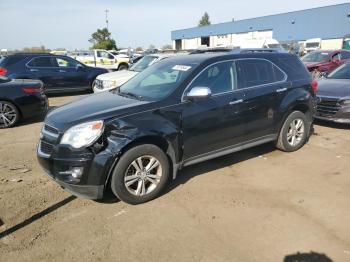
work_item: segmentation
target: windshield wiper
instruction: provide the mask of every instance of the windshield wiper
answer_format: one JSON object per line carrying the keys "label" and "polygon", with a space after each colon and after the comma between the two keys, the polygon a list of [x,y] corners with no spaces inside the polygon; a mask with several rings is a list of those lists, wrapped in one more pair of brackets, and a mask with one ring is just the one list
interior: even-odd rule
{"label": "windshield wiper", "polygon": [[139,100],[143,100],[143,97],[139,95],[133,94],[135,93],[127,92],[121,92],[119,88],[119,92],[118,94],[125,97],[133,98]]}

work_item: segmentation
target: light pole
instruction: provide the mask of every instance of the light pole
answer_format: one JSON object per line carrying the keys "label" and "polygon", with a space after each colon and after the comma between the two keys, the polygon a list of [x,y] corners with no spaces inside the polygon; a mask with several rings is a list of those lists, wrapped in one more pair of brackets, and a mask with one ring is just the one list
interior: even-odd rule
{"label": "light pole", "polygon": [[106,15],[105,14],[106,23],[106,27],[108,31],[108,14],[109,10],[107,8],[105,11]]}

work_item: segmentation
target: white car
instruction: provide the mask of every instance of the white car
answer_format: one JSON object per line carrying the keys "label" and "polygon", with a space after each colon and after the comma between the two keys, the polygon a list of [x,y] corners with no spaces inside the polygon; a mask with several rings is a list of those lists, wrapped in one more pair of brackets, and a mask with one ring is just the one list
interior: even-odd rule
{"label": "white car", "polygon": [[[112,89],[120,86],[145,69],[150,66],[159,61],[169,57],[175,56],[181,54],[171,53],[162,53],[158,54],[151,54],[145,56],[132,66],[131,66],[129,70],[119,71],[103,74],[98,76],[94,82],[93,86],[93,90],[95,93]],[[185,53],[181,53],[182,55]]]}

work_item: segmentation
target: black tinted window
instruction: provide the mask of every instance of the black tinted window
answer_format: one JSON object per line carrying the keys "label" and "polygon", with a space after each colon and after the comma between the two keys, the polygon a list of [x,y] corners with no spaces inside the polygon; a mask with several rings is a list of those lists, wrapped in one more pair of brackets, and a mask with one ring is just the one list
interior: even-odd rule
{"label": "black tinted window", "polygon": [[283,72],[273,64],[269,61],[258,59],[246,59],[237,61],[237,73],[239,85],[240,88],[243,88],[255,86],[272,83],[284,80],[285,76]]}
{"label": "black tinted window", "polygon": [[342,59],[350,59],[350,52],[343,51],[342,53],[341,51],[341,55]]}
{"label": "black tinted window", "polygon": [[234,62],[223,62],[221,63],[215,64],[209,67],[202,72],[193,82],[188,90],[190,90],[194,87],[207,87],[211,89],[212,94],[218,94],[228,92],[236,89],[235,81],[235,77]]}
{"label": "black tinted window", "polygon": [[301,80],[304,79],[309,79],[311,76],[309,72],[306,68],[305,66],[300,59],[296,56],[287,56],[289,57],[285,57],[278,59],[278,65],[283,71],[287,73],[290,78],[295,79]]}
{"label": "black tinted window", "polygon": [[52,62],[50,57],[37,57],[39,58],[34,58],[34,59],[30,61],[28,65],[31,67],[53,67]]}
{"label": "black tinted window", "polygon": [[13,65],[22,60],[23,60],[24,57],[22,56],[6,56],[8,57],[4,57],[0,62],[3,66],[8,66],[6,67]]}

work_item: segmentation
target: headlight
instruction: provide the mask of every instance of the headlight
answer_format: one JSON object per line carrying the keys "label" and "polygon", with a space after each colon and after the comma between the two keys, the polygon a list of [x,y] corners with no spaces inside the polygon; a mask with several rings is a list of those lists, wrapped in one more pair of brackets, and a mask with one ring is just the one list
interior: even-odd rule
{"label": "headlight", "polygon": [[350,106],[350,99],[346,100],[343,100],[341,103],[341,104],[346,106]]}
{"label": "headlight", "polygon": [[103,81],[103,88],[106,89],[111,89],[117,87],[117,81],[113,80],[107,80]]}
{"label": "headlight", "polygon": [[60,144],[66,144],[71,146],[74,148],[78,148],[87,147],[93,144],[101,135],[103,131],[104,126],[103,121],[92,121],[94,122],[89,122],[77,125],[70,128],[65,132],[61,140]]}

